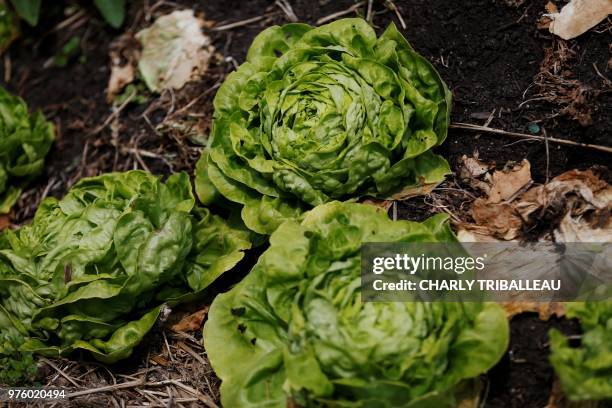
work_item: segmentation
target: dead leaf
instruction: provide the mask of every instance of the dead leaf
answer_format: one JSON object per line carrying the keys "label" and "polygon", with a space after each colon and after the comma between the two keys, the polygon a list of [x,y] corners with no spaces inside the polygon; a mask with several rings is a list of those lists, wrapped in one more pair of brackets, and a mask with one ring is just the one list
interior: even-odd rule
{"label": "dead leaf", "polygon": [[414,186],[407,187],[396,193],[387,198],[389,200],[396,200],[401,201],[413,197],[429,194],[441,183],[437,182],[435,183],[425,184],[421,184]]}
{"label": "dead leaf", "polygon": [[202,27],[205,23],[203,19],[195,17],[192,10],[178,10],[158,18],[151,26],[138,32],[136,36],[143,46],[142,54],[138,64],[139,70],[147,86],[151,91],[158,92],[169,88],[180,89],[187,82],[196,77],[204,74],[208,68],[209,60],[214,51],[210,38],[202,33]]}
{"label": "dead leaf", "polygon": [[155,363],[162,366],[162,367],[166,367],[170,364],[167,359],[166,359],[162,356],[154,356],[150,359]]}
{"label": "dead leaf", "polygon": [[7,228],[11,225],[10,219],[8,215],[0,215],[0,231],[1,231]]}
{"label": "dead leaf", "polygon": [[499,204],[495,203],[491,203],[487,200],[479,198],[473,204],[471,210],[471,214],[477,224],[486,226],[492,236],[505,240],[512,240],[518,236],[523,223],[521,218],[510,204],[504,203]]}
{"label": "dead leaf", "polygon": [[563,7],[560,13],[552,13],[548,16],[553,18],[549,28],[550,32],[566,40],[574,38],[584,33],[604,20],[608,15],[612,13],[612,0],[573,0]]}
{"label": "dead leaf", "polygon": [[556,5],[553,2],[549,1],[545,6],[546,11],[551,14],[558,13],[558,9]]}
{"label": "dead leaf", "polygon": [[459,175],[460,179],[474,189],[482,191],[488,195],[490,190],[490,178],[489,171],[495,168],[495,163],[493,162],[486,163],[479,160],[478,153],[476,150],[472,157],[462,156],[462,164],[459,170]]}
{"label": "dead leaf", "polygon": [[495,167],[495,162],[486,163],[479,160],[478,152],[476,151],[472,157],[468,157],[465,155],[462,156],[462,166],[460,170],[460,176],[465,179],[470,178],[477,178],[483,175]]}
{"label": "dead leaf", "polygon": [[[491,178],[490,196],[486,199],[480,198],[472,202],[470,211],[475,223],[459,224],[460,240],[464,242],[488,242],[492,240],[511,240],[524,238],[521,233],[537,228],[549,230],[547,239],[554,239],[559,242],[612,242],[612,187],[592,170],[571,170],[556,177],[545,185],[533,186],[523,192],[531,183],[528,162],[524,160],[520,165],[513,166],[508,170],[500,172],[496,171]],[[482,176],[476,180],[486,184],[486,177]]]}
{"label": "dead leaf", "polygon": [[612,217],[608,215],[606,225],[595,227],[595,228],[581,217],[572,217],[571,213],[567,213],[561,222],[558,229],[554,233],[556,240],[560,242],[612,242]]}
{"label": "dead leaf", "polygon": [[367,198],[362,201],[363,205],[364,204],[384,209],[386,212],[390,209],[393,204],[393,200],[386,200],[371,198]]}
{"label": "dead leaf", "polygon": [[471,224],[469,225],[464,225],[460,226],[457,232],[457,237],[460,242],[470,243],[473,242],[481,242],[485,243],[500,242],[500,240],[490,235],[490,230],[486,227]]}
{"label": "dead leaf", "polygon": [[491,188],[488,201],[492,203],[499,203],[503,201],[507,201],[514,197],[518,192],[532,182],[530,168],[530,163],[525,159],[520,163],[501,171],[495,171],[492,177],[491,184]]}
{"label": "dead leaf", "polygon": [[184,317],[177,323],[170,327],[172,331],[179,332],[192,332],[200,330],[202,326],[204,319],[208,312],[209,307],[205,307],[205,308]]}
{"label": "dead leaf", "polygon": [[119,57],[113,63],[111,67],[111,73],[108,84],[107,89],[107,100],[110,104],[116,96],[122,91],[125,86],[133,82],[135,75],[135,71],[133,66],[129,63],[122,66],[118,65],[119,63]]}
{"label": "dead leaf", "polygon": [[553,316],[561,317],[565,315],[565,305],[561,302],[552,302],[548,303],[540,302],[505,302],[501,304],[504,309],[509,320],[514,316],[519,314],[532,312],[533,313],[538,313],[540,320],[547,321]]}

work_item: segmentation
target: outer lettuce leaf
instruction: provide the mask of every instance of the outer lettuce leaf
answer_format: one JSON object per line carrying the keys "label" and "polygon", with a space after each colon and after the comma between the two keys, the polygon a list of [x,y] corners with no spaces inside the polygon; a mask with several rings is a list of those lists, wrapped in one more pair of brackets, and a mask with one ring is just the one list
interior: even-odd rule
{"label": "outer lettuce leaf", "polygon": [[41,204],[31,225],[0,235],[0,326],[2,330],[11,328],[27,336],[21,350],[61,356],[77,349],[88,350],[96,359],[110,363],[128,357],[133,349],[153,326],[164,304],[173,304],[198,294],[224,272],[232,268],[243,256],[243,250],[250,247],[250,232],[240,225],[231,225],[203,208],[194,208],[195,201],[188,176],[184,173],[173,174],[165,183],[147,172],[131,171],[126,173],[113,173],[83,180],[74,186],[62,200],[48,198]]}
{"label": "outer lettuce leaf", "polygon": [[556,330],[550,331],[551,351],[550,360],[561,382],[563,389],[571,400],[595,400],[612,399],[612,302],[590,302],[586,303],[567,303],[567,317],[580,319],[583,333],[579,347],[571,347],[568,341],[563,334]]}
{"label": "outer lettuce leaf", "polygon": [[46,121],[40,112],[30,115],[25,103],[22,99],[8,93],[4,88],[0,87],[0,214],[8,213],[19,197],[22,189],[30,179],[41,173],[44,165],[44,158],[49,151],[54,138],[54,129],[52,124]]}
{"label": "outer lettuce leaf", "polygon": [[435,216],[423,223],[389,220],[386,214],[370,206],[353,203],[332,202],[317,207],[306,213],[302,222],[286,221],[270,236],[270,245],[246,278],[227,293],[218,296],[212,304],[204,331],[204,342],[211,364],[222,381],[221,396],[223,405],[230,407],[287,407],[291,399],[300,406],[364,407],[453,407],[457,405],[456,392],[467,380],[485,372],[499,360],[507,348],[509,334],[507,320],[501,308],[495,304],[463,303],[362,303],[360,297],[360,250],[362,242],[445,242],[454,240],[445,216]]}
{"label": "outer lettuce leaf", "polygon": [[[248,227],[261,234],[273,232],[284,219],[290,219],[317,205],[335,200],[355,199],[365,195],[387,197],[409,186],[438,183],[450,172],[447,162],[430,151],[446,139],[452,95],[431,64],[416,53],[392,24],[379,39],[371,27],[362,19],[343,19],[315,28],[302,24],[269,27],[256,37],[248,53],[246,62],[227,78],[215,97],[215,113],[209,147],[200,160],[196,173],[197,192],[203,202],[208,202],[219,193],[228,199],[244,206],[243,218]],[[255,215],[265,206],[278,222],[260,222]],[[277,200],[290,207],[281,208]]]}

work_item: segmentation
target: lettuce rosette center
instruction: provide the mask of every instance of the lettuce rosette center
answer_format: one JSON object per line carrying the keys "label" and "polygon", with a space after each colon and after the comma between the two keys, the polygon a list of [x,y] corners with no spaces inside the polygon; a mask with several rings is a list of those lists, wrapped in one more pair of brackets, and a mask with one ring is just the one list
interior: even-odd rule
{"label": "lettuce rosette center", "polygon": [[293,218],[310,208],[334,200],[347,200],[366,196],[389,197],[409,187],[439,183],[450,170],[446,161],[430,151],[442,142],[447,134],[451,97],[445,84],[430,63],[414,51],[393,24],[379,37],[365,21],[360,19],[344,19],[316,28],[301,23],[270,27],[257,36],[248,52],[247,61],[235,72],[229,75],[215,97],[215,112],[209,148],[202,158],[197,171],[198,194],[204,202],[212,201],[217,193],[244,206],[242,216],[247,226],[256,232],[269,234],[284,220]]}

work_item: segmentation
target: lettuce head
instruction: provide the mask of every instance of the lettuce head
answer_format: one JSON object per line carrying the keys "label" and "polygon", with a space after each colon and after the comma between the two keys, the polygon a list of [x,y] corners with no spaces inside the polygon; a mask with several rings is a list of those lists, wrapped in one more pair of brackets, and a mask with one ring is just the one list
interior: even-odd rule
{"label": "lettuce head", "polygon": [[155,323],[164,305],[180,302],[198,294],[220,275],[234,266],[243,256],[243,251],[250,246],[248,229],[227,222],[203,208],[196,208],[189,177],[184,173],[172,174],[164,184],[156,177],[141,170],[123,173],[113,173],[82,180],[73,187],[63,199],[47,198],[40,206],[31,225],[0,234],[0,331],[25,338],[20,347],[21,352],[35,352],[53,356],[66,354],[76,350],[85,350],[101,361],[111,363],[127,357]]}
{"label": "lettuce head", "polygon": [[212,304],[204,331],[204,344],[213,368],[221,379],[221,399],[224,406],[235,408],[304,406],[355,407],[457,407],[456,391],[470,379],[484,373],[500,359],[507,348],[509,333],[507,319],[499,305],[479,303],[362,302],[360,296],[360,247],[363,242],[446,242],[454,240],[445,216],[439,214],[422,223],[389,220],[384,212],[363,204],[330,202],[308,212],[301,223],[291,220],[284,223],[271,235],[270,244],[247,277],[227,293],[218,296]]}
{"label": "lettuce head", "polygon": [[566,316],[570,318],[579,318],[583,333],[581,337],[579,346],[572,347],[566,337],[557,330],[551,330],[550,336],[551,350],[550,360],[560,380],[563,390],[571,400],[612,400],[612,302],[585,302],[567,303],[566,308]]}
{"label": "lettuce head", "polygon": [[23,188],[29,180],[42,172],[44,164],[44,159],[49,151],[54,138],[54,128],[52,124],[46,121],[42,113],[37,112],[30,115],[24,101],[20,98],[12,95],[0,86],[0,214],[8,213],[19,197]]}
{"label": "lettuce head", "polygon": [[294,218],[308,209],[330,201],[355,199],[363,196],[390,197],[406,188],[438,183],[450,172],[446,161],[430,150],[446,139],[452,95],[431,64],[414,50],[393,24],[379,38],[364,19],[348,18],[315,28],[304,24],[292,24],[270,27],[258,35],[249,49],[245,63],[227,77],[214,99],[215,114],[207,153],[202,156],[197,171],[197,191],[203,202],[210,202],[219,194],[242,206],[242,217],[247,227],[261,234],[269,234],[285,220]]}

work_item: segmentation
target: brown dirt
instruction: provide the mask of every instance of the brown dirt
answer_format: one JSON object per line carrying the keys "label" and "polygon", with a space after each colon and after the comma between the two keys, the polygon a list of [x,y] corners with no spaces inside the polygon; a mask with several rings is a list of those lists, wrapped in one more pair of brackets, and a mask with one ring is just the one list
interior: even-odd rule
{"label": "brown dirt", "polygon": [[[24,98],[32,108],[41,109],[57,126],[58,138],[49,157],[44,174],[26,191],[10,218],[17,225],[30,219],[43,195],[60,196],[79,178],[107,171],[146,168],[160,174],[181,170],[192,171],[200,148],[196,142],[209,129],[214,91],[226,73],[243,61],[252,38],[266,26],[288,21],[272,0],[210,0],[199,2],[183,0],[177,2],[203,13],[207,19],[223,24],[266,14],[266,19],[236,29],[210,33],[217,49],[225,58],[213,63],[209,75],[173,95],[148,95],[144,105],[130,104],[102,129],[113,110],[104,97],[109,74],[109,52],[123,47],[118,37],[126,30],[132,34],[148,24],[157,14],[170,11],[173,6],[143,0],[130,2],[124,30],[112,30],[101,22],[87,1],[65,3],[86,5],[84,16],[63,29],[53,29],[65,19],[63,2],[46,7],[38,29],[25,28],[23,37],[10,48],[10,80],[1,83]],[[590,92],[588,102],[582,106],[591,116],[590,124],[582,123],[566,109],[567,105],[550,99],[521,103],[549,90],[541,82],[542,72],[551,71],[561,42],[536,26],[547,0],[508,1],[496,0],[468,0],[453,3],[445,0],[394,0],[408,27],[402,31],[418,52],[431,60],[454,93],[453,121],[483,124],[494,110],[490,127],[527,133],[533,123],[553,137],[611,146],[612,93],[605,77],[611,78],[610,25],[609,20],[577,39],[563,43],[573,56],[563,61],[565,72],[557,73],[560,78],[575,81]],[[511,323],[512,341],[509,353],[488,376],[487,407],[544,407],[554,377],[547,361],[546,332],[554,326],[575,334],[577,324],[563,320],[542,322],[532,315],[514,317]],[[609,167],[611,155],[589,150],[551,145],[548,157],[542,143],[451,129],[447,142],[437,150],[456,168],[463,154],[471,155],[477,147],[481,159],[503,165],[507,160],[529,159],[536,182],[556,175],[573,168],[583,169],[597,164]],[[169,348],[164,345],[161,333],[169,331],[159,327],[127,362],[111,367],[115,372],[152,380],[180,378],[218,400],[218,383],[210,369],[179,349],[179,340],[168,334]],[[460,209],[471,199],[450,180],[431,196],[414,198],[397,206],[397,218],[421,220],[441,209],[441,198]],[[319,18],[352,6],[353,0],[289,0],[299,20],[312,24]],[[91,388],[116,381],[103,366],[85,360],[74,363],[58,359],[57,364],[72,375],[84,375],[82,383]],[[101,394],[74,402],[74,406],[110,406],[122,400],[146,399],[133,389]],[[82,46],[65,67],[53,67],[52,58],[69,39],[78,34]],[[373,21],[380,31],[392,20],[401,29],[397,15],[375,0]],[[189,131],[165,131],[157,126],[171,119]],[[59,381],[55,372],[48,367],[43,380]],[[162,368],[151,360],[157,356],[173,362]],[[217,282],[215,289],[227,288],[236,278]],[[0,69],[0,78],[7,77],[6,62]],[[198,333],[193,333],[195,342],[188,343],[197,351]]]}
{"label": "brown dirt", "polygon": [[511,319],[511,336],[510,345],[507,353],[504,357],[490,372],[488,376],[488,387],[485,394],[486,408],[516,408],[545,407],[549,399],[554,379],[554,372],[548,361],[549,350],[548,337],[548,332],[551,328],[555,328],[567,335],[572,335],[580,333],[579,323],[574,320],[570,320],[554,318],[546,322],[540,320],[537,314],[521,314]]}

